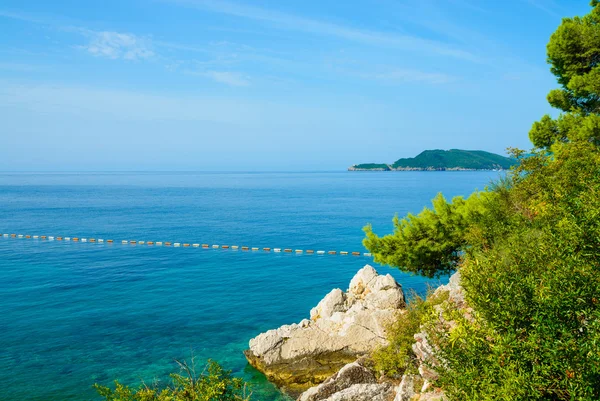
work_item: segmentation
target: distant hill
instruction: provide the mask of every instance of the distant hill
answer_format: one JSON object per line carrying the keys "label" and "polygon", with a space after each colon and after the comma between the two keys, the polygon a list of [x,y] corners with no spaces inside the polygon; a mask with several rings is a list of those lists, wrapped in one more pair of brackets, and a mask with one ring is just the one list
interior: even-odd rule
{"label": "distant hill", "polygon": [[427,150],[412,158],[403,158],[390,165],[386,164],[371,163],[354,165],[347,170],[352,171],[398,171],[429,170],[433,171],[440,170],[452,170],[456,171],[467,170],[501,170],[508,169],[517,162],[513,159],[489,152],[474,150],[466,150],[453,149],[449,150]]}

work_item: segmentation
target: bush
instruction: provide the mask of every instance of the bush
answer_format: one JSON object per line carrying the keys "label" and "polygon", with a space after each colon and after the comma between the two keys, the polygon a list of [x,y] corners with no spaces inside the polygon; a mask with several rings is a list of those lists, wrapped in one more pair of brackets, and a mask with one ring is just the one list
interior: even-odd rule
{"label": "bush", "polygon": [[94,387],[106,401],[249,401],[251,395],[247,393],[247,387],[242,379],[231,377],[231,372],[224,370],[217,362],[209,361],[203,372],[197,375],[192,359],[192,365],[178,362],[183,374],[170,374],[172,384],[162,387],[155,383],[151,386],[143,385],[135,390],[116,381],[114,390],[96,383]]}

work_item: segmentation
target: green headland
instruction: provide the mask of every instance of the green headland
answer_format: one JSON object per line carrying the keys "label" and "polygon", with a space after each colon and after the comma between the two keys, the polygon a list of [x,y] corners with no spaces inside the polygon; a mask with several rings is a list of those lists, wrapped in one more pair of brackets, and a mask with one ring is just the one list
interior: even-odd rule
{"label": "green headland", "polygon": [[468,171],[477,170],[503,170],[508,169],[516,164],[516,160],[496,154],[479,150],[468,150],[453,149],[449,150],[426,150],[413,158],[401,158],[392,164],[370,163],[360,164],[354,165],[348,168],[349,171],[426,171],[441,171],[445,170],[458,171],[464,170]]}

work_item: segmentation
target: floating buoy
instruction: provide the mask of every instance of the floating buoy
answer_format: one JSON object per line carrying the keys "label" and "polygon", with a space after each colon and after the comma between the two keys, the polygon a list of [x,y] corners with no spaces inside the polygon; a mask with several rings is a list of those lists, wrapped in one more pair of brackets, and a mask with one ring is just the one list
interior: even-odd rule
{"label": "floating buoy", "polygon": [[[69,241],[72,239],[69,237],[65,237],[64,239],[65,241]],[[35,235],[34,238],[36,237]]]}
{"label": "floating buoy", "polygon": [[94,243],[96,242],[96,239],[92,239],[94,238],[90,239],[89,238],[89,242]]}
{"label": "floating buoy", "polygon": [[207,244],[202,244],[202,248],[209,248],[209,245]]}
{"label": "floating buoy", "polygon": [[176,247],[180,247],[181,244],[179,243],[174,243],[173,246]]}
{"label": "floating buoy", "polygon": [[115,242],[111,239],[107,240],[107,243],[111,243]]}
{"label": "floating buoy", "polygon": [[314,250],[306,250],[306,253],[309,254],[314,254]]}
{"label": "floating buoy", "polygon": [[138,244],[141,245],[145,244],[145,241],[138,241]]}
{"label": "floating buoy", "polygon": [[158,241],[154,244],[157,246],[162,246],[163,244],[163,242]]}
{"label": "floating buoy", "polygon": [[214,249],[218,249],[219,247],[219,245],[212,245],[213,250]]}
{"label": "floating buoy", "polygon": [[257,251],[260,249],[257,247],[252,247],[251,250],[253,251]]}
{"label": "floating buoy", "polygon": [[338,252],[334,251],[329,251],[328,254],[333,255],[334,255]]}
{"label": "floating buoy", "polygon": [[271,248],[263,248],[263,251],[268,252],[270,252]]}
{"label": "floating buoy", "polygon": [[373,256],[372,255],[371,253],[365,253],[362,255],[369,257]]}
{"label": "floating buoy", "polygon": [[316,254],[322,254],[320,255],[325,254],[325,251],[321,250],[320,250],[316,252],[318,253]]}
{"label": "floating buoy", "polygon": [[105,241],[102,239],[98,239],[97,241],[98,243],[102,243]]}
{"label": "floating buoy", "polygon": [[61,237],[56,237],[56,240],[61,241],[64,239]]}
{"label": "floating buoy", "polygon": [[194,247],[197,248],[201,245],[199,244],[195,243],[191,245]]}
{"label": "floating buoy", "polygon": [[138,242],[136,240],[132,240],[128,243],[132,244],[136,244]]}
{"label": "floating buoy", "polygon": [[188,247],[191,245],[189,243],[185,243],[184,242],[183,247]]}
{"label": "floating buoy", "polygon": [[121,242],[122,244],[126,244],[129,242],[126,240],[122,240]]}
{"label": "floating buoy", "polygon": [[341,250],[340,255],[348,255],[348,252],[344,251],[342,251]]}
{"label": "floating buoy", "polygon": [[293,252],[293,250],[291,249],[284,249],[284,252],[289,253]]}
{"label": "floating buoy", "polygon": [[232,248],[230,249],[237,250],[239,249],[239,246],[234,246],[236,245],[230,247]]}
{"label": "floating buoy", "polygon": [[223,245],[221,248],[225,249],[229,249],[229,245]]}
{"label": "floating buoy", "polygon": [[360,252],[352,252],[352,255],[355,256],[360,256]]}
{"label": "floating buoy", "polygon": [[30,239],[32,237],[29,235],[25,235],[26,240],[27,239]]}
{"label": "floating buoy", "polygon": [[75,242],[78,242],[79,240],[79,238],[75,237],[71,239]]}
{"label": "floating buoy", "polygon": [[241,250],[242,248],[242,250],[246,250],[246,251],[250,249],[246,246],[242,246]]}
{"label": "floating buoy", "polygon": [[278,252],[277,253],[281,252],[281,249],[279,248],[274,248],[274,252]]}
{"label": "floating buoy", "polygon": [[294,251],[297,253],[303,253],[303,250],[298,249]]}

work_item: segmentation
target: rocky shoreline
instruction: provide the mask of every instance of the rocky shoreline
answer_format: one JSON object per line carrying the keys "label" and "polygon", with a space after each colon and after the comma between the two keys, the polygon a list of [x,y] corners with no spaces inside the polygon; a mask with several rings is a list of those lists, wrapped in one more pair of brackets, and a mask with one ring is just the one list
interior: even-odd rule
{"label": "rocky shoreline", "polygon": [[[419,374],[403,376],[397,380],[381,377],[369,366],[369,356],[376,348],[386,345],[386,329],[397,316],[405,312],[405,298],[401,286],[389,275],[379,275],[373,267],[367,265],[356,273],[345,292],[340,289],[334,289],[321,300],[317,306],[310,311],[310,319],[304,319],[300,323],[284,326],[261,334],[249,341],[249,349],[244,353],[250,364],[265,374],[268,379],[288,394],[302,401],[425,401],[444,400],[444,394],[433,388],[431,383],[435,378],[435,372],[430,368],[438,363],[433,356],[434,351],[428,342],[426,333],[416,333],[413,350],[419,361]],[[465,304],[458,273],[450,279],[450,284],[438,288],[435,293],[446,291],[450,294],[448,299],[460,308]]]}

